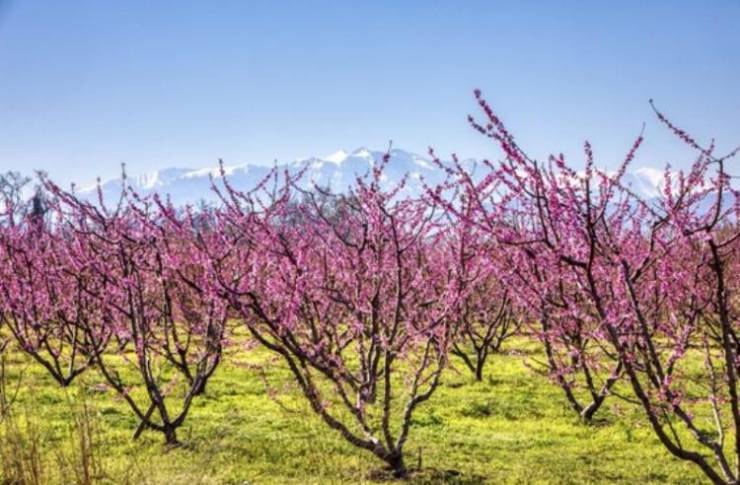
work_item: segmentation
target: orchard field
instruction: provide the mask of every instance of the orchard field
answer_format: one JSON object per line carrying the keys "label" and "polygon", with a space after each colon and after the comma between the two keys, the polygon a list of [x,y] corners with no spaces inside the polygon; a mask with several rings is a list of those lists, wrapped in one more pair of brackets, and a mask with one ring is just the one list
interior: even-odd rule
{"label": "orchard field", "polygon": [[[35,462],[41,483],[71,483],[85,476],[82,455],[89,453],[89,472],[93,483],[152,484],[330,484],[379,483],[389,480],[377,461],[348,445],[309,411],[283,365],[261,352],[245,354],[229,360],[212,379],[205,397],[197,401],[183,433],[183,447],[168,449],[155,432],[144,433],[136,443],[130,439],[137,424],[124,403],[92,372],[66,390],[60,389],[47,375],[16,351],[8,359],[8,384],[11,388],[23,373],[12,424],[3,422],[2,454],[4,467],[20,462],[28,474]],[[412,471],[408,484],[551,483],[702,483],[700,472],[665,453],[634,406],[616,399],[610,400],[596,423],[584,424],[568,409],[561,392],[546,378],[523,364],[541,358],[537,343],[519,342],[517,356],[508,347],[489,361],[483,382],[477,382],[459,362],[448,372],[435,398],[420,408],[414,419],[415,430],[408,445],[410,468],[417,466],[420,452],[423,471]],[[81,436],[90,437],[90,447],[80,447]],[[269,390],[280,389],[280,393],[270,399]]]}
{"label": "orchard field", "polygon": [[41,174],[36,194],[24,201],[17,177],[3,177],[4,212],[0,213],[0,452],[4,484],[81,483],[358,483],[384,481],[420,483],[739,483],[740,467],[740,194],[725,166],[740,149],[718,156],[713,145],[703,146],[654,107],[656,117],[696,158],[688,171],[665,169],[660,194],[646,199],[623,178],[644,139],[638,136],[615,173],[598,169],[591,144],[584,142],[585,170],[575,170],[561,154],[542,162],[529,157],[477,89],[480,119],[469,117],[471,127],[497,144],[503,158],[474,167],[430,156],[447,179],[417,195],[404,192],[406,178],[389,186],[390,148],[344,193],[298,183],[304,174],[274,169],[254,188],[234,188],[223,165],[210,183],[221,204],[179,207],[163,194],[141,195],[129,186],[116,201],[87,201]]}

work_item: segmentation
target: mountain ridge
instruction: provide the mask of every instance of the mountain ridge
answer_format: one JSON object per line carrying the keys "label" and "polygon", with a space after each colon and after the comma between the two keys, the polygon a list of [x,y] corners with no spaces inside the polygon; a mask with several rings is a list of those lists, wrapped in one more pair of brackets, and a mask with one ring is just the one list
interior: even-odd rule
{"label": "mountain ridge", "polygon": [[[197,168],[170,167],[143,174],[126,177],[126,183],[143,196],[156,192],[169,197],[174,205],[197,204],[201,202],[218,203],[218,198],[211,188],[211,176],[218,186],[222,186],[220,168],[216,166]],[[387,152],[360,147],[352,151],[340,150],[322,157],[309,157],[285,163],[278,163],[277,167],[293,173],[306,169],[300,183],[307,188],[315,184],[341,192],[347,191],[357,177],[369,173],[374,165],[379,162]],[[446,174],[429,158],[401,149],[393,149],[389,152],[390,158],[381,183],[390,187],[407,177],[407,183],[403,190],[408,195],[418,195],[423,189],[423,183],[434,185],[443,181]],[[272,170],[272,166],[252,164],[224,165],[224,171],[230,184],[241,191],[255,187]],[[658,196],[663,171],[649,167],[640,167],[626,173],[626,181],[638,194],[650,198]],[[114,203],[120,196],[123,185],[121,177],[99,183],[105,203]],[[98,184],[77,190],[77,194],[86,199],[97,202]],[[474,172],[477,163],[475,159],[465,159],[460,162]]]}

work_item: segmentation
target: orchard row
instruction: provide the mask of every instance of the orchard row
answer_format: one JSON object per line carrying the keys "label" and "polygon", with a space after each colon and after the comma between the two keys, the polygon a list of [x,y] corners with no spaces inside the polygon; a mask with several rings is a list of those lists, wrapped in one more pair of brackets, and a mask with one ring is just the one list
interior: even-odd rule
{"label": "orchard row", "polygon": [[448,175],[446,183],[428,187],[420,197],[405,197],[404,183],[390,187],[384,182],[388,155],[344,194],[302,189],[301,174],[273,172],[248,193],[232,188],[222,168],[222,183],[212,185],[222,203],[212,208],[177,208],[158,196],[142,197],[128,189],[118,201],[87,202],[42,176],[43,197],[35,197],[30,205],[5,196],[0,237],[0,347],[11,341],[46,369],[62,387],[93,367],[126,402],[144,430],[160,432],[168,444],[177,444],[177,431],[219,366],[237,328],[248,333],[251,341],[282,359],[314,413],[343,438],[386,463],[398,477],[405,476],[404,449],[417,407],[432,398],[451,359],[458,359],[480,380],[487,357],[511,336],[525,335],[541,341],[551,382],[562,388],[564,401],[587,423],[617,388],[630,390],[628,396],[670,454],[696,464],[713,483],[736,483],[740,477],[740,401],[738,394],[740,311],[740,199],[726,167],[734,153],[720,157],[711,146],[703,146],[656,111],[659,120],[693,152],[695,161],[686,171],[666,170],[660,196],[642,199],[623,180],[643,138],[639,137],[615,173],[596,168],[590,144],[585,143],[585,170],[577,171],[561,154],[540,162],[529,157],[477,91],[482,121],[470,117],[472,127],[501,147],[501,159],[482,162],[473,173],[457,162],[436,162]]}

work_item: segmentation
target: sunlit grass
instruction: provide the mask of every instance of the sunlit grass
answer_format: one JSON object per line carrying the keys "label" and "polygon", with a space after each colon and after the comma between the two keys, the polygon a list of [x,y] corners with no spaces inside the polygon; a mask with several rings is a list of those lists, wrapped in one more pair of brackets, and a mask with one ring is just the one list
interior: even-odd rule
{"label": "sunlit grass", "polygon": [[[70,389],[60,389],[43,370],[16,352],[9,356],[10,385],[23,372],[22,385],[13,409],[22,426],[31,421],[41,447],[43,483],[74,483],[68,464],[79,442],[72,419],[84,401],[93,409],[94,447],[100,470],[99,483],[226,484],[286,484],[367,483],[378,477],[382,464],[368,453],[348,445],[309,411],[284,366],[259,350],[248,354],[234,351],[209,383],[206,395],[198,398],[179,436],[186,446],[167,450],[160,434],[148,430],[135,443],[131,438],[137,423],[124,401],[102,386],[102,379],[93,372],[85,374]],[[493,355],[483,382],[476,382],[462,365],[447,372],[440,390],[417,411],[407,450],[407,465],[414,469],[421,460],[422,471],[411,474],[410,483],[698,483],[703,479],[694,467],[670,457],[654,438],[635,406],[616,399],[608,400],[595,425],[582,425],[567,406],[559,389],[525,366],[520,355]]]}

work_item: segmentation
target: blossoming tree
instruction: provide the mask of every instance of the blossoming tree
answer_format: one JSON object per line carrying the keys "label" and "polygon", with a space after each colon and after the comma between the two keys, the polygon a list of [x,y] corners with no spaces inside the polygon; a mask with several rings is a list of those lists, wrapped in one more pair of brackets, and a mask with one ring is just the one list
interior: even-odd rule
{"label": "blossoming tree", "polygon": [[270,198],[270,206],[254,213],[260,196],[239,193],[227,185],[221,233],[231,235],[230,250],[242,276],[231,280],[221,279],[233,305],[238,310],[251,334],[265,347],[283,358],[315,414],[353,445],[369,451],[385,462],[397,477],[407,474],[403,451],[412,425],[412,415],[419,405],[430,398],[439,385],[451,343],[451,323],[463,285],[444,257],[445,232],[436,225],[436,214],[422,201],[398,197],[403,185],[388,189],[381,186],[387,157],[368,177],[358,179],[350,196],[341,198],[326,194],[306,193],[302,203],[294,203],[302,193],[290,176]]}
{"label": "blossoming tree", "polygon": [[[658,119],[698,153],[695,162],[687,172],[666,170],[662,193],[656,200],[643,200],[631,191],[623,176],[643,138],[639,137],[620,168],[612,175],[595,169],[591,148],[586,144],[586,169],[581,174],[570,167],[562,156],[552,157],[546,165],[528,157],[482,97],[476,93],[486,119],[482,124],[470,119],[475,128],[501,145],[505,158],[482,184],[471,184],[461,177],[469,195],[478,197],[480,224],[499,229],[498,237],[531,258],[535,270],[558,275],[546,286],[557,295],[556,305],[572,322],[589,321],[589,333],[617,365],[606,382],[622,369],[655,435],[673,456],[693,462],[715,483],[736,483],[740,472],[740,418],[737,394],[738,349],[736,335],[738,322],[736,261],[738,256],[738,193],[730,187],[724,163],[736,153],[716,157],[713,147],[704,148],[658,112]],[[507,224],[503,214],[492,212],[483,200],[491,180],[506,188],[512,204],[496,207],[514,214],[518,225]],[[707,370],[697,375],[691,364],[701,357]],[[566,330],[562,319],[553,332],[562,335]],[[576,347],[576,357],[583,360]]]}

